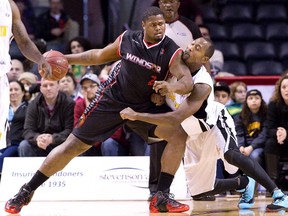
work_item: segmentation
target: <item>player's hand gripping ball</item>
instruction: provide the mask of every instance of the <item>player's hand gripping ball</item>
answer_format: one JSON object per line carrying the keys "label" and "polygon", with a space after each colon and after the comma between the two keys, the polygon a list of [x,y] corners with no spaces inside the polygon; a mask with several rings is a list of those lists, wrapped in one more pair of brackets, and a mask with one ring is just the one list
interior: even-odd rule
{"label": "player's hand gripping ball", "polygon": [[51,68],[51,74],[46,75],[46,78],[45,76],[45,72],[41,70],[39,70],[40,75],[44,78],[51,81],[57,81],[63,78],[66,74],[68,72],[69,66],[68,62],[66,58],[61,52],[53,50],[52,50],[45,52],[43,55],[47,62],[50,64]]}

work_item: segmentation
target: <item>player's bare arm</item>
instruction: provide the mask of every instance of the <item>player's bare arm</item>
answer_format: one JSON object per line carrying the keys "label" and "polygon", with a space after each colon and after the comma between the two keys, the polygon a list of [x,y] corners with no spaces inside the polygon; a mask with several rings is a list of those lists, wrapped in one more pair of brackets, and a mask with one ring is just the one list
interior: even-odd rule
{"label": "player's bare arm", "polygon": [[127,108],[121,111],[120,114],[123,119],[136,120],[147,122],[153,124],[165,126],[175,126],[180,124],[185,119],[194,114],[199,110],[203,103],[208,97],[212,89],[209,85],[200,83],[194,85],[193,90],[188,98],[185,99],[176,111],[159,114],[142,113],[136,112],[130,108]]}
{"label": "player's bare arm", "polygon": [[12,29],[13,35],[18,46],[22,54],[28,59],[38,64],[39,66],[39,70],[44,70],[45,72],[44,73],[48,75],[51,74],[51,69],[50,65],[49,65],[35,45],[31,40],[22,21],[21,22],[21,18],[19,10],[17,6],[13,0],[9,0],[9,4],[10,3],[13,16],[12,21]]}
{"label": "player's bare arm", "polygon": [[[193,88],[193,80],[189,69],[183,61],[182,62],[181,56],[181,52],[179,52],[172,61],[170,66],[169,69],[171,74],[176,77],[178,81],[175,83],[168,83],[163,81],[157,82],[155,83],[154,87],[155,91],[160,93],[162,95],[172,92],[183,95],[191,92]],[[162,91],[159,90],[161,89]]]}
{"label": "player's bare arm", "polygon": [[77,54],[73,54],[65,55],[70,65],[78,64],[81,65],[99,65],[107,63],[116,61],[122,58],[120,57],[118,53],[119,45],[119,38],[117,38],[113,43],[108,45],[102,49],[94,49],[90,50]]}

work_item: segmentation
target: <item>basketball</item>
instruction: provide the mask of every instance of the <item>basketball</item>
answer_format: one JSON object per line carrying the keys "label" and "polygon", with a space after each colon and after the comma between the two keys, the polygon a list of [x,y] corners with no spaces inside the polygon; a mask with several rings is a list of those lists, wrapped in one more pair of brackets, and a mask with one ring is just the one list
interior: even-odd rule
{"label": "basketball", "polygon": [[[51,75],[48,75],[45,79],[52,81],[57,81],[61,79],[65,76],[68,71],[69,66],[68,62],[66,58],[61,52],[53,50],[52,50],[45,52],[43,55],[47,62],[50,64],[51,68]],[[39,70],[40,75],[43,77],[45,76],[44,71]]]}

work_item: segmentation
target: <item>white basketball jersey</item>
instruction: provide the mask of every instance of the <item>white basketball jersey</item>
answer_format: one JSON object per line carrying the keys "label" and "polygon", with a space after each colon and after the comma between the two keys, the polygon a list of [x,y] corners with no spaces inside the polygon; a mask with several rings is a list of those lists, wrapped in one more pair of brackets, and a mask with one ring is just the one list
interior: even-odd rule
{"label": "white basketball jersey", "polygon": [[[213,90],[213,81],[210,75],[204,66],[202,66],[198,72],[193,76],[193,80],[194,84],[201,83],[203,83],[209,85]],[[166,102],[168,105],[172,110],[176,110],[179,106],[189,95],[181,95],[174,93],[172,93],[166,96]],[[213,105],[211,104],[214,100],[214,91],[211,91],[211,92],[207,100],[207,105],[205,109],[206,113],[210,113],[210,109],[211,110]],[[166,81],[170,82],[175,82],[178,80],[174,77],[173,77],[170,79]]]}
{"label": "white basketball jersey", "polygon": [[11,63],[11,59],[9,54],[10,40],[11,36],[12,38],[12,12],[9,1],[7,0],[0,0],[0,76],[4,76],[2,75],[5,74],[10,71]]}

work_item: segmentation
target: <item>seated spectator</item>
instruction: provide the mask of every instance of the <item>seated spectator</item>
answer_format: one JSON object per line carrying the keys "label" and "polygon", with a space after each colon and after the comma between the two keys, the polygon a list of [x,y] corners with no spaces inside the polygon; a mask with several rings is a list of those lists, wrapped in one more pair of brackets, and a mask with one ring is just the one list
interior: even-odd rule
{"label": "seated spectator", "polygon": [[235,81],[229,86],[231,91],[231,96],[230,94],[231,99],[229,103],[226,107],[231,116],[234,117],[235,115],[240,113],[242,109],[242,106],[245,101],[247,89],[247,87],[245,83],[240,81]]}
{"label": "seated spectator", "polygon": [[66,95],[70,97],[74,100],[76,100],[79,96],[82,97],[82,95],[79,95],[78,90],[78,86],[77,82],[73,73],[69,72],[59,81],[60,89],[60,91],[64,92]]}
{"label": "seated spectator", "polygon": [[15,81],[10,81],[9,85],[10,87],[10,100],[9,117],[8,121],[9,125],[6,138],[7,138],[7,147],[0,150],[0,173],[1,175],[3,164],[4,158],[7,157],[17,157],[18,155],[18,148],[19,144],[23,139],[22,133],[23,135],[25,117],[28,104],[24,99],[24,93],[25,91],[24,86],[21,82],[17,81],[13,80]]}
{"label": "seated spectator", "polygon": [[36,93],[32,93],[29,91],[31,87],[32,89],[33,87],[33,85],[38,85],[37,82],[37,76],[30,72],[25,72],[19,75],[18,81],[19,81],[24,85],[25,91],[24,100],[28,102],[32,101],[36,96],[37,95]]}
{"label": "seated spectator", "polygon": [[[211,74],[212,76],[216,76],[220,71],[223,71],[224,59],[223,52],[215,48],[214,53],[210,59],[211,70]],[[210,28],[208,26],[201,24],[203,25],[199,25],[199,28],[201,33],[204,38],[207,38],[211,40],[210,32]]]}
{"label": "seated spectator", "polygon": [[73,35],[75,36],[78,35],[78,30],[73,29],[75,21],[72,21],[68,14],[63,10],[63,5],[62,0],[49,0],[49,6],[50,6],[49,10],[40,15],[37,19],[36,34],[37,38],[41,38],[51,45],[55,44],[54,49],[60,51],[64,51],[65,45],[69,40],[71,36],[71,32],[76,31]]}
{"label": "seated spectator", "polygon": [[20,75],[20,74],[24,73],[24,68],[23,64],[20,60],[16,59],[12,59],[11,62],[11,68],[9,72],[7,74],[9,82],[10,81],[14,80],[18,80],[18,79]]}
{"label": "seated spectator", "polygon": [[279,159],[284,156],[288,157],[287,156],[288,148],[288,141],[287,137],[288,125],[288,75],[281,77],[276,83],[274,92],[268,105],[267,124],[268,136],[267,140],[265,144],[265,152],[266,170],[269,176],[276,182],[277,182],[279,175]]}
{"label": "seated spectator", "polygon": [[24,134],[23,132],[24,140],[20,144],[18,150],[20,157],[28,157],[47,156],[50,151],[58,145],[64,142],[73,129],[74,101],[64,93],[60,92],[59,87],[59,83],[56,81],[49,81],[42,78],[40,90],[41,91],[33,101],[29,103],[26,115],[24,127]]}
{"label": "seated spectator", "polygon": [[[98,75],[92,74],[87,74],[82,77],[82,78],[80,82],[81,88],[81,92],[84,98],[80,97],[76,98],[76,103],[74,109],[74,127],[76,126],[81,116],[90,103],[94,98],[97,91],[100,85],[100,81],[97,76]],[[96,143],[96,144],[89,149],[89,150],[82,154],[82,156],[100,156],[101,152],[100,143]]]}
{"label": "seated spectator", "polygon": [[263,100],[261,92],[255,89],[251,89],[253,90],[248,91],[246,95],[246,99],[243,105],[242,111],[237,115],[235,117],[235,127],[237,135],[238,145],[241,153],[256,160],[264,169],[264,150],[265,144],[267,137],[267,127],[266,123],[267,113],[267,106],[265,101]]}
{"label": "seated spectator", "polygon": [[[69,54],[74,54],[79,53],[92,49],[92,47],[91,43],[88,39],[84,37],[79,36],[74,38],[73,38],[69,41],[66,49],[66,53]],[[70,71],[74,74],[75,77],[77,82],[79,83],[82,77],[87,73],[93,73],[98,75],[100,70],[100,67],[98,66],[87,66],[75,65],[71,65]]]}
{"label": "seated spectator", "polygon": [[214,86],[214,95],[215,101],[216,101],[223,104],[223,105],[227,105],[227,104],[230,99],[230,89],[227,83],[220,81],[221,82],[216,82]]}

